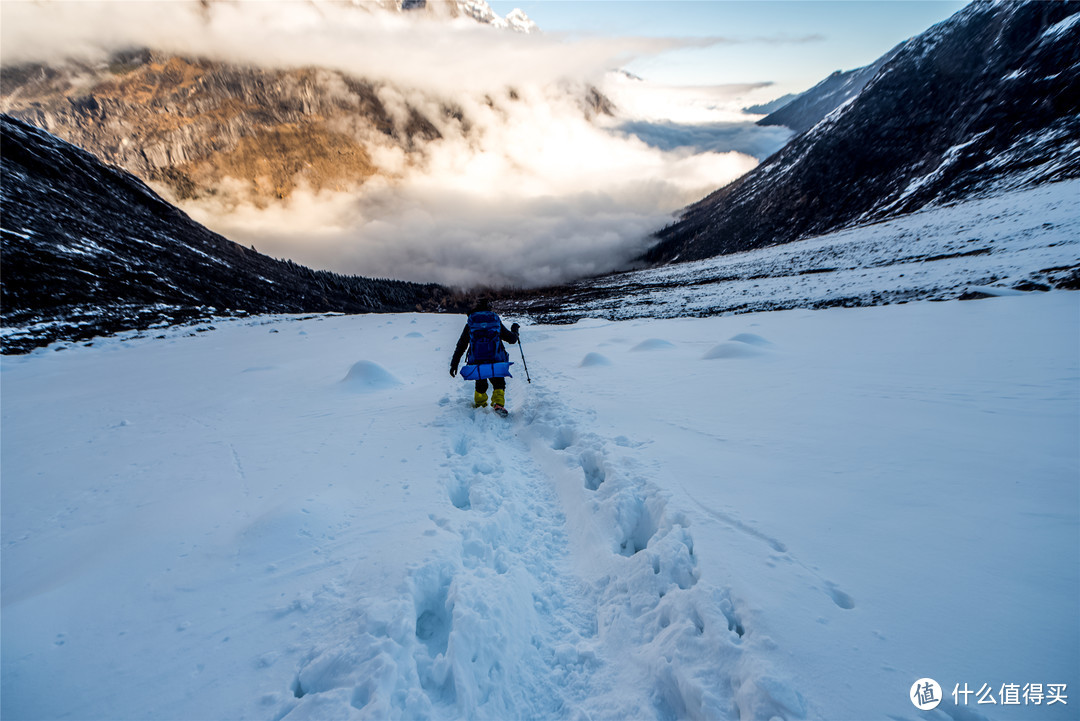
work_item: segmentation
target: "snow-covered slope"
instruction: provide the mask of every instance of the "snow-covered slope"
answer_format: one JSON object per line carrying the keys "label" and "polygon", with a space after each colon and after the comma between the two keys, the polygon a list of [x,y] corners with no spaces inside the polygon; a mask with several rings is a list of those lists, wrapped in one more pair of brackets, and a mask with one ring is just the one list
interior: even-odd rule
{"label": "snow-covered slope", "polygon": [[[445,370],[462,316],[412,315],[230,320],[205,333],[163,332],[166,338],[116,339],[2,359],[2,714],[4,718],[157,719],[471,718],[664,719],[1072,718],[1080,685],[1076,601],[1080,592],[1078,531],[1080,294],[1063,291],[975,301],[670,320],[598,321],[522,330],[532,383],[518,370],[509,387],[510,421],[468,407],[472,390]],[[1069,704],[954,707],[951,691],[986,684],[995,696],[1008,684],[1066,684]],[[940,683],[947,698],[935,716],[922,717],[908,698],[913,682],[928,675]]]}
{"label": "snow-covered slope", "polygon": [[1080,288],[1080,212],[1075,201],[1080,195],[1080,180],[1071,180],[982,199],[934,207],[896,219],[840,231],[792,243],[684,263],[585,280],[550,291],[528,294],[509,303],[515,310],[546,322],[568,322],[582,317],[627,318],[697,316],[779,309],[877,305],[924,300],[967,299],[983,295]]}

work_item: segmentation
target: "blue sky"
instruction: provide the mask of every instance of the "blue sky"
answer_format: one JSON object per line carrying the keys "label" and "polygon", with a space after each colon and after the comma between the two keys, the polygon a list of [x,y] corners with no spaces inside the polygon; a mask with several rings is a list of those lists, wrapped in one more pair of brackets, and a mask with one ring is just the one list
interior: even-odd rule
{"label": "blue sky", "polygon": [[681,49],[630,63],[627,69],[657,83],[688,85],[773,82],[776,96],[807,89],[835,70],[848,70],[868,64],[901,41],[918,34],[962,8],[967,2],[930,0],[524,0],[494,0],[489,3],[500,16],[519,6],[546,32],[556,33],[683,38],[723,38],[711,47]]}

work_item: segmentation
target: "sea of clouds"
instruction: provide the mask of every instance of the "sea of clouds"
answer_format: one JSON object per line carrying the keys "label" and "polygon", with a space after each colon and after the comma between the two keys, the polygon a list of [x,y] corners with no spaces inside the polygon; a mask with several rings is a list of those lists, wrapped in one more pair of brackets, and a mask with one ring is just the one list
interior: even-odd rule
{"label": "sea of clouds", "polygon": [[[380,97],[391,114],[427,108],[443,137],[408,155],[390,144],[370,148],[381,173],[357,188],[336,192],[300,190],[278,204],[260,208],[238,192],[181,204],[194,218],[230,238],[274,256],[340,272],[455,285],[534,286],[556,284],[625,267],[651,245],[651,234],[673,220],[675,212],[745,173],[789,139],[785,129],[756,127],[740,108],[768,98],[768,88],[758,85],[693,88],[660,86],[617,71],[629,61],[690,45],[731,42],[721,37],[692,40],[513,33],[443,14],[384,11],[376,3],[270,2],[55,2],[3,3],[0,50],[4,64],[70,58],[101,60],[114,50],[141,47],[267,67],[324,67],[384,84]],[[615,118],[586,112],[583,100],[593,86],[615,103]],[[438,111],[448,101],[461,108],[470,128]],[[504,97],[512,87],[517,101],[490,103],[490,97]]]}

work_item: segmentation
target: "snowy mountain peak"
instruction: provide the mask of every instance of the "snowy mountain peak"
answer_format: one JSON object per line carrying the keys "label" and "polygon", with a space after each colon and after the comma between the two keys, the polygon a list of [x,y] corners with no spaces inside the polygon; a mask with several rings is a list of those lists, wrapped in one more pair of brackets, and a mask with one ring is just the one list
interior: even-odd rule
{"label": "snowy mountain peak", "polygon": [[526,34],[530,34],[534,32],[538,32],[539,28],[535,22],[531,20],[523,10],[516,8],[506,15],[505,21],[510,29]]}
{"label": "snowy mountain peak", "polygon": [[538,27],[527,15],[522,9],[514,9],[504,18],[499,17],[485,0],[456,0],[456,5],[461,14],[470,17],[483,24],[488,24],[501,29],[507,29],[527,34],[538,31]]}
{"label": "snowy mountain peak", "polygon": [[522,9],[514,9],[504,18],[495,13],[486,0],[436,0],[432,2],[425,0],[397,0],[397,9],[404,12],[427,11],[439,16],[452,18],[465,16],[479,23],[502,29],[528,34],[539,31],[538,27]]}

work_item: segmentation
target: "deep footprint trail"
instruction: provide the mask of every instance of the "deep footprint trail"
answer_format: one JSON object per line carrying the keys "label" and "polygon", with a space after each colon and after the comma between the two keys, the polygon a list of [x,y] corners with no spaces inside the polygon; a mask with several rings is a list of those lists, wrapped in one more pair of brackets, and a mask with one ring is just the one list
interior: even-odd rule
{"label": "deep footprint trail", "polygon": [[446,643],[419,655],[420,664],[431,672],[427,686],[439,687],[448,692],[432,700],[440,715],[497,718],[517,717],[524,708],[532,715],[561,718],[574,709],[589,690],[582,684],[595,660],[590,641],[595,636],[596,622],[591,592],[569,572],[566,520],[557,497],[521,439],[521,421],[502,419],[489,412],[450,404],[436,424],[445,428],[448,451],[444,469],[447,497],[453,508],[443,517],[432,519],[458,536],[458,552],[446,560],[420,567],[413,578],[421,579],[438,567],[446,589],[430,601],[445,624]]}
{"label": "deep footprint trail", "polygon": [[509,420],[447,396],[427,429],[442,440],[446,458],[437,472],[445,497],[444,511],[430,515],[438,550],[408,565],[404,583],[381,598],[359,599],[339,637],[304,658],[293,685],[293,697],[281,706],[275,718],[301,719],[332,716],[393,719],[644,718],[800,717],[806,713],[800,695],[763,677],[760,668],[745,661],[747,629],[725,588],[700,582],[689,522],[679,513],[669,513],[666,500],[625,438],[608,440],[588,431],[588,415],[562,405],[555,394],[538,384],[531,386]]}

